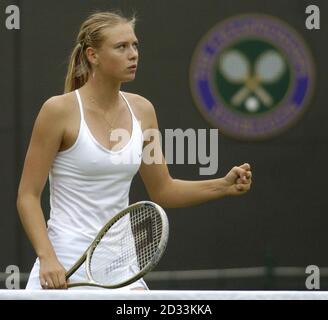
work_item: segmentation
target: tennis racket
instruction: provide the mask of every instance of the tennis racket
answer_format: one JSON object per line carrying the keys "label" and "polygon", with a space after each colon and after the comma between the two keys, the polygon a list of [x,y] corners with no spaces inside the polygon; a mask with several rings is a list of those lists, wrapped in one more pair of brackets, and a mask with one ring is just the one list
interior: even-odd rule
{"label": "tennis racket", "polygon": [[66,272],[66,281],[85,261],[86,275],[86,282],[68,282],[68,287],[85,286],[93,286],[107,288],[117,288],[125,286],[136,281],[155,267],[164,253],[168,239],[169,231],[169,226],[167,217],[164,210],[158,205],[149,201],[142,201],[131,205],[114,216],[99,232],[89,247],[75,264]]}

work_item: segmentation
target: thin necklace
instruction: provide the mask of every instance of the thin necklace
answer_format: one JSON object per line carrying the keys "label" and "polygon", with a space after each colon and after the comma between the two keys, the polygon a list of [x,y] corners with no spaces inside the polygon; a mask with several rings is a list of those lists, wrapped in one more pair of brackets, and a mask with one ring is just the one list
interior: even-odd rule
{"label": "thin necklace", "polygon": [[[103,113],[104,117],[103,118],[109,126],[109,131],[108,129],[109,133],[108,132],[109,136],[110,137],[113,130],[114,130],[114,126],[116,121],[118,117],[120,112],[118,110],[116,113],[115,117],[111,122],[111,124],[106,118],[106,114],[104,110]],[[89,97],[91,102],[95,104],[100,108],[99,104],[97,102],[94,97],[90,97],[92,96]]]}

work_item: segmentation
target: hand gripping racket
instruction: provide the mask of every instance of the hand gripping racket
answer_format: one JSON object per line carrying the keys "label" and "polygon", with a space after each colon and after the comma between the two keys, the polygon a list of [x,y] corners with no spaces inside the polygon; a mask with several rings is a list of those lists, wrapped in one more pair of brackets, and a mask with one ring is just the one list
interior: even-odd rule
{"label": "hand gripping racket", "polygon": [[114,216],[99,232],[91,244],[81,257],[71,268],[66,274],[66,281],[85,261],[86,275],[87,277],[86,282],[68,282],[68,287],[85,286],[93,286],[107,288],[117,288],[125,286],[136,281],[155,267],[164,253],[168,239],[169,231],[169,226],[167,217],[164,210],[158,205],[149,201],[142,201],[131,205]]}

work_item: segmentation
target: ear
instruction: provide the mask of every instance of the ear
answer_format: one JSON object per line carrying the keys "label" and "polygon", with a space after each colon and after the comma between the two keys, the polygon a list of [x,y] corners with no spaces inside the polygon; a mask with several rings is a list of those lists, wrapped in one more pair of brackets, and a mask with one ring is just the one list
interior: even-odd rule
{"label": "ear", "polygon": [[92,65],[98,65],[99,61],[98,60],[98,55],[97,50],[91,47],[87,47],[85,51],[86,55],[86,56],[88,60],[91,64]]}

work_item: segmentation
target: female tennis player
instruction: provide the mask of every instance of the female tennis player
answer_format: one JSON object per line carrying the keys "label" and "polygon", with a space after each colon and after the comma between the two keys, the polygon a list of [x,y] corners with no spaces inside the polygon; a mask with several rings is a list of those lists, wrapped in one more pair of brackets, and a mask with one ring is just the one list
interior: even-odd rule
{"label": "female tennis player", "polygon": [[[143,158],[143,150],[149,143],[153,143],[158,151],[161,147],[156,139],[148,139],[142,134],[150,129],[158,130],[154,106],[145,98],[135,94],[119,91],[122,83],[134,80],[138,63],[138,40],[134,32],[135,18],[130,19],[112,12],[101,12],[91,15],[82,25],[69,64],[64,94],[52,97],[45,102],[36,119],[25,161],[17,197],[17,206],[21,221],[38,257],[34,265],[26,289],[40,289],[67,288],[65,273],[76,261],[89,245],[101,227],[116,213],[128,206],[128,198],[131,181],[135,174],[139,171],[151,200],[164,207],[185,207],[203,203],[226,196],[241,195],[250,189],[252,176],[250,165],[246,163],[242,165],[233,167],[227,175],[221,178],[198,181],[188,181],[173,179],[170,175],[161,151],[161,163],[144,163]],[[46,225],[40,202],[41,194],[49,175],[51,216]],[[121,138],[119,142],[109,138],[118,128],[128,133],[128,139]],[[122,289],[147,289],[145,282],[141,279]],[[81,281],[85,276],[83,270],[74,274],[70,280]],[[121,244],[117,243],[117,251]]]}

